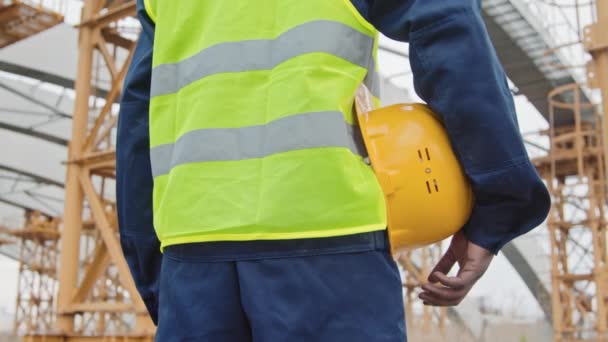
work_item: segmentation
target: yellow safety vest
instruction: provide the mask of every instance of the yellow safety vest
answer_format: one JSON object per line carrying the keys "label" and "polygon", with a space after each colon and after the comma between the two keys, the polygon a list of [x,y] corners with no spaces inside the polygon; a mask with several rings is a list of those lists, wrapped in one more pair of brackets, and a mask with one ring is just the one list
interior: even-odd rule
{"label": "yellow safety vest", "polygon": [[211,241],[273,240],[337,236],[386,229],[386,209],[381,189],[371,169],[364,161],[365,152],[353,112],[354,93],[363,81],[374,91],[379,81],[376,71],[377,32],[357,11],[349,0],[181,0],[177,1],[145,0],[146,10],[156,24],[154,44],[150,111],[150,139],[152,170],[154,178],[154,226],[163,247],[174,244]]}

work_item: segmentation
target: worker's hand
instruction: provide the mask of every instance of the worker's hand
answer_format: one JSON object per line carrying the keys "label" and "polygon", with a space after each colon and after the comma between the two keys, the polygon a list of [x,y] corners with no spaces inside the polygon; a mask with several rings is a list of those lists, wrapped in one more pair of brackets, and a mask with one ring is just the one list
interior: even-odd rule
{"label": "worker's hand", "polygon": [[[464,233],[460,231],[453,237],[449,248],[430,274],[428,278],[429,283],[422,285],[423,292],[419,296],[425,305],[442,306],[454,306],[459,304],[485,272],[489,266],[493,258],[493,254],[489,251],[479,246],[474,244],[467,239]],[[454,277],[446,276],[457,261],[460,267],[458,274]]]}

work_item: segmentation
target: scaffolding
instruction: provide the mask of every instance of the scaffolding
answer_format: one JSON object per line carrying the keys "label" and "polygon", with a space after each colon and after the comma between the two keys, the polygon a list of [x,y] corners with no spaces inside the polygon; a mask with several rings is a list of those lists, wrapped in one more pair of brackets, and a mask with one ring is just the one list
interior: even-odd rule
{"label": "scaffolding", "polygon": [[59,226],[59,219],[46,216],[36,211],[25,211],[26,221],[24,228],[9,233],[20,240],[18,291],[16,302],[14,329],[16,334],[34,333],[45,334],[52,331],[55,321],[55,304],[57,284],[57,273]]}
{"label": "scaffolding", "polygon": [[[33,235],[28,227],[19,231],[23,239],[37,241],[37,248],[22,247],[21,261],[36,259],[39,267],[43,258],[48,263],[30,272],[31,267],[20,269],[20,295],[17,306],[17,331],[24,336],[24,341],[104,341],[110,338],[125,341],[153,341],[154,328],[131,277],[119,245],[115,201],[113,191],[115,175],[114,137],[121,87],[133,52],[138,31],[135,18],[135,1],[116,1],[88,0],[83,3],[80,31],[78,72],[75,89],[76,93],[72,135],[68,153],[64,216],[59,230],[52,238]],[[40,323],[28,323],[34,311],[39,311],[43,301],[52,313]],[[33,4],[13,1],[10,5],[34,8]],[[29,276],[33,271],[38,272],[35,278]],[[27,294],[36,291],[36,297]],[[43,241],[46,249],[39,248]],[[59,264],[56,272],[52,266]],[[46,2],[42,1],[38,4],[44,6]]]}
{"label": "scaffolding", "polygon": [[[552,312],[554,335],[554,340],[558,342],[591,341],[606,341],[607,332],[605,284],[606,270],[606,180],[604,168],[604,150],[602,145],[601,116],[595,115],[595,122],[587,122],[583,120],[583,113],[590,111],[595,112],[593,103],[583,102],[581,85],[575,84],[568,84],[555,89],[549,96],[551,126],[548,133],[550,138],[550,148],[547,156],[536,159],[535,163],[540,173],[546,181],[552,197],[552,207],[547,223],[550,235],[551,248]],[[570,113],[573,124],[557,126],[553,124],[556,110],[562,115]],[[567,102],[563,99],[574,99]]]}
{"label": "scaffolding", "polygon": [[[552,8],[537,10],[552,14],[543,17],[547,31],[557,42],[553,50],[546,53],[557,53],[569,55],[572,65],[551,66],[571,71],[578,76],[575,83],[560,85],[548,94],[550,128],[543,133],[549,137],[550,145],[547,155],[533,160],[538,170],[547,183],[552,199],[552,208],[547,222],[551,244],[552,318],[555,342],[608,341],[608,318],[607,314],[608,294],[607,243],[606,239],[607,219],[607,203],[608,123],[604,116],[608,113],[608,42],[608,2],[604,0],[592,1],[552,1],[528,3],[539,8],[543,6]],[[602,96],[598,97],[595,89],[599,89]]]}
{"label": "scaffolding", "polygon": [[[124,78],[135,47],[138,27],[128,24],[135,12],[135,1],[115,1],[89,0],[84,3],[80,27],[79,60],[76,84],[76,100],[73,118],[72,137],[69,150],[65,200],[64,223],[62,231],[56,333],[63,337],[63,341],[77,340],[84,335],[93,340],[103,340],[110,336],[120,337],[122,341],[152,341],[154,329],[143,302],[138,293],[119,245],[113,187],[115,176],[115,162],[113,136],[118,116],[116,103],[119,99]],[[96,92],[98,88],[110,88],[103,100]]]}
{"label": "scaffolding", "polygon": [[4,47],[36,34],[48,29],[62,22],[65,5],[64,1],[60,0],[56,0],[50,1],[46,0],[0,0],[0,48]]}

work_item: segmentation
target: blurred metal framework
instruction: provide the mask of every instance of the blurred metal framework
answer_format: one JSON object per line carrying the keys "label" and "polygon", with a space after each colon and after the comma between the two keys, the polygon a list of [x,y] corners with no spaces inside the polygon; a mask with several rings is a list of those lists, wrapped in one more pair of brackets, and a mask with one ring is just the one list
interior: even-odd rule
{"label": "blurred metal framework", "polygon": [[548,94],[550,128],[542,134],[549,137],[550,147],[547,155],[533,160],[539,172],[546,181],[552,197],[553,205],[547,222],[551,241],[552,322],[555,342],[596,341],[608,341],[608,284],[607,215],[608,121],[604,118],[608,113],[608,27],[608,0],[586,1],[547,1],[535,6],[550,6],[559,18],[545,17],[547,30],[559,39],[550,53],[569,54],[573,65],[552,65],[560,69],[573,71],[576,82],[558,86]]}
{"label": "blurred metal framework", "polygon": [[[80,341],[85,337],[89,340],[106,340],[108,336],[117,336],[123,341],[153,341],[154,328],[143,302],[137,291],[120,248],[117,229],[116,209],[113,197],[113,187],[115,176],[115,163],[113,134],[117,121],[117,102],[121,93],[122,84],[135,47],[137,29],[124,23],[135,14],[135,1],[86,0],[83,4],[79,43],[79,61],[75,86],[76,96],[65,186],[65,205],[61,238],[58,281],[56,335],[58,341]],[[110,76],[108,93],[101,102],[97,87],[102,81],[98,76],[102,67]],[[30,336],[25,341],[48,341],[50,336]]]}
{"label": "blurred metal framework", "polygon": [[[24,341],[105,341],[110,336],[125,341],[153,341],[154,327],[138,294],[119,246],[113,189],[115,170],[113,136],[117,120],[117,104],[124,77],[133,52],[138,31],[134,23],[135,1],[116,1],[88,0],[83,3],[80,31],[78,72],[75,86],[76,96],[65,186],[64,213],[60,227],[59,219],[37,214],[27,216],[25,228],[9,233],[21,240],[19,285],[20,293],[17,302],[16,332],[24,335]],[[61,1],[41,1],[38,5],[11,0],[9,5],[44,11],[50,10],[39,5],[60,5]],[[9,13],[17,24],[28,27],[15,13]],[[103,79],[102,75],[110,75],[109,79]],[[110,91],[99,92],[102,88]],[[15,37],[21,39],[28,35]]]}
{"label": "blurred metal framework", "polygon": [[64,4],[63,0],[0,0],[0,48],[1,48],[45,30],[62,22],[63,22],[63,14]]}
{"label": "blurred metal framework", "polygon": [[445,328],[447,316],[447,308],[435,308],[423,305],[420,309],[420,313],[416,312],[416,304],[421,304],[417,297],[420,292],[420,286],[427,281],[426,279],[435,264],[442,256],[442,249],[440,243],[429,247],[404,253],[396,258],[405,271],[403,278],[405,313],[408,320],[410,330],[420,330],[421,334],[429,335],[433,333],[439,332],[439,334],[445,333]]}
{"label": "blurred metal framework", "polygon": [[[583,110],[594,110],[594,106],[590,103],[581,102],[581,86],[576,83],[556,88],[550,95],[551,118],[556,110],[570,111],[575,122],[571,125],[552,125],[549,131],[551,144],[548,156],[535,161],[547,183],[554,202],[548,221],[551,242],[552,284],[552,314],[555,341],[607,341],[606,292],[606,177],[604,165],[604,150],[602,141],[601,118],[597,114],[595,123],[585,122],[581,119]],[[563,102],[564,95],[573,96],[573,102]]]}
{"label": "blurred metal framework", "polygon": [[19,272],[14,329],[19,334],[25,334],[32,331],[37,331],[43,333],[52,331],[55,323],[55,304],[57,285],[57,270],[59,230],[59,219],[49,217],[37,211],[26,210],[25,215],[25,224],[22,229],[16,230],[0,229],[4,233],[13,237],[19,241]]}

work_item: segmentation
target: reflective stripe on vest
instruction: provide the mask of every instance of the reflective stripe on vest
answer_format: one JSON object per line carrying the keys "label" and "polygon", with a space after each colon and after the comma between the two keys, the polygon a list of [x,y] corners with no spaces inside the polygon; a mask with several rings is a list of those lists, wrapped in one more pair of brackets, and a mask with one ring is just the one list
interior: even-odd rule
{"label": "reflective stripe on vest", "polygon": [[354,92],[362,81],[377,95],[379,78],[375,70],[376,31],[357,14],[349,0],[266,0],[262,2],[209,0],[181,0],[177,2],[145,0],[146,9],[156,25],[150,112],[150,134],[152,170],[154,178],[154,223],[163,247],[171,244],[206,241],[304,238],[342,235],[384,229],[386,222],[383,196],[371,169],[362,161],[366,154],[352,111]]}
{"label": "reflective stripe on vest", "polygon": [[[374,60],[370,58],[370,49],[374,43],[374,38],[366,35],[354,29],[343,24],[329,21],[315,21],[298,26],[282,34],[277,39],[243,41],[218,44],[202,51],[196,55],[178,63],[160,65],[155,68],[152,83],[151,96],[157,96],[175,93],[184,87],[196,81],[213,74],[273,69],[278,65],[292,58],[308,53],[325,53],[342,58],[367,69],[369,73],[366,77],[365,84],[375,95],[379,95],[379,83],[373,81],[379,77],[376,76]],[[310,36],[320,38],[311,41]]]}
{"label": "reflective stripe on vest", "polygon": [[351,150],[353,154],[366,156],[365,148],[359,129],[348,124],[344,120],[342,113],[338,112],[319,112],[302,114],[288,117],[274,121],[266,125],[228,129],[216,128],[191,131],[180,137],[176,143],[156,146],[150,150],[154,178],[169,173],[173,167],[187,163],[199,162],[240,160],[265,157],[278,153],[311,148],[332,147],[343,147]]}

